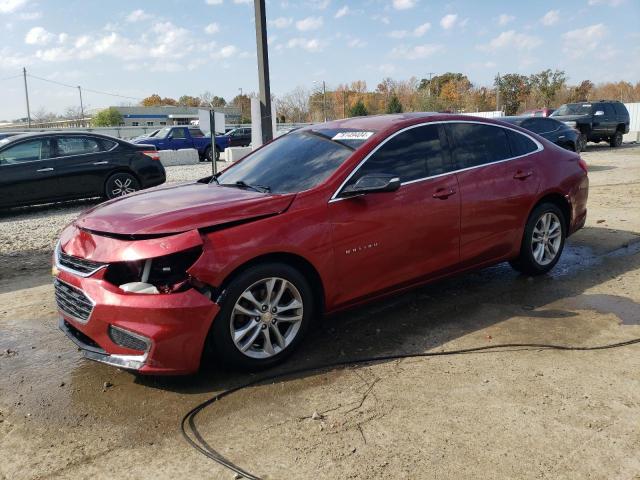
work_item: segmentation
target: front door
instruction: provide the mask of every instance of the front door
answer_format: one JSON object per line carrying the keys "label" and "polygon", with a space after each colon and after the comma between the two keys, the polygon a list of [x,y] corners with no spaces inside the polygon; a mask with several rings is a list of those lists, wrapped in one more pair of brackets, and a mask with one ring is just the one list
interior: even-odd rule
{"label": "front door", "polygon": [[396,192],[377,193],[347,198],[338,196],[328,203],[333,232],[335,267],[341,287],[333,301],[337,304],[345,304],[364,296],[407,284],[430,275],[435,275],[455,265],[459,259],[459,232],[460,198],[455,174],[451,173],[449,159],[441,145],[442,127],[437,125],[420,125],[398,133],[377,149],[351,177],[342,188],[354,183],[362,176],[373,173],[384,173],[398,176],[403,184]]}
{"label": "front door", "polygon": [[[80,135],[63,135],[56,137],[56,169],[58,173],[60,193],[66,197],[77,197],[85,195],[93,195],[103,193],[107,174],[113,167],[110,160],[110,153],[106,151],[108,146],[104,144],[102,140],[95,137]],[[104,142],[114,146],[114,142],[105,139]]]}
{"label": "front door", "polygon": [[49,137],[44,137],[11,144],[0,151],[0,206],[7,206],[17,204],[30,204],[52,200],[59,197],[55,160],[52,155],[51,141]]}

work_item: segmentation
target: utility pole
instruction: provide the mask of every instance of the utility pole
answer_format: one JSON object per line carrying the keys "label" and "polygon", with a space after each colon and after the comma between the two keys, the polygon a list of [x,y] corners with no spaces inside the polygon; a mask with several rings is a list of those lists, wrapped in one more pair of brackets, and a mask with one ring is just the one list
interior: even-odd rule
{"label": "utility pole", "polygon": [[326,107],[326,87],[324,79],[323,82],[323,115],[325,124],[327,122]]}
{"label": "utility pole", "polygon": [[80,120],[81,124],[84,120],[84,114],[83,103],[81,86],[78,86],[78,87],[80,102],[81,113]]}
{"label": "utility pole", "polygon": [[258,62],[260,106],[260,114],[262,137],[262,143],[265,144],[273,139],[272,122],[271,95],[270,92],[269,67],[268,55],[267,32],[266,14],[265,7],[265,0],[254,0],[256,35]]}
{"label": "utility pole", "polygon": [[23,67],[24,84],[25,90],[26,103],[27,113],[28,123],[28,127],[31,128],[31,120],[29,102],[28,91],[27,82],[27,78],[26,67]]}
{"label": "utility pole", "polygon": [[500,73],[498,72],[496,80],[496,111],[501,111],[500,106],[500,92],[501,84]]}
{"label": "utility pole", "polygon": [[211,159],[212,165],[212,175],[216,175],[217,171],[216,147],[215,140],[215,112],[214,107],[210,107],[209,113],[211,136],[211,149],[212,161]]}
{"label": "utility pole", "polygon": [[243,100],[242,95],[243,97],[243,90],[241,86],[239,89],[240,94],[239,97],[240,110],[241,114],[240,121],[239,123],[243,123]]}

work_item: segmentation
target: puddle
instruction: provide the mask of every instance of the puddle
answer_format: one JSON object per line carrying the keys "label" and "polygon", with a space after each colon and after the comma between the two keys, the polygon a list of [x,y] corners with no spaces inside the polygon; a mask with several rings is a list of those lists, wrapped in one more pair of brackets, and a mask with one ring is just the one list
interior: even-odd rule
{"label": "puddle", "polygon": [[567,298],[566,305],[573,309],[592,310],[602,314],[615,314],[620,320],[620,325],[640,325],[640,305],[631,299],[622,296],[605,294],[585,294],[568,299]]}

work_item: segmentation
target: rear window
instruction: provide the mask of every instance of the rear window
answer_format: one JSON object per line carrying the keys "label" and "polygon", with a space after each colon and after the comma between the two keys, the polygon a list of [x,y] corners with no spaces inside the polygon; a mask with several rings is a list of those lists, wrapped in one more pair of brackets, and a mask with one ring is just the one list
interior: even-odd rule
{"label": "rear window", "polygon": [[452,123],[446,125],[453,148],[453,154],[456,161],[460,168],[466,168],[491,163],[513,157],[507,136],[506,129],[496,126],[484,124],[464,123]]}
{"label": "rear window", "polygon": [[522,134],[512,130],[506,130],[507,135],[511,149],[513,157],[523,156],[536,151],[538,147],[537,147],[536,143],[526,136]]}

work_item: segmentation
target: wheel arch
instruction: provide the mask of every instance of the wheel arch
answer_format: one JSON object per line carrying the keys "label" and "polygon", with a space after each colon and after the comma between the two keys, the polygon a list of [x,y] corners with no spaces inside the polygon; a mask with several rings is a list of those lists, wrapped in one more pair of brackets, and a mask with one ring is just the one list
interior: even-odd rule
{"label": "wheel arch", "polygon": [[563,214],[565,223],[565,230],[568,238],[571,225],[572,217],[572,211],[570,203],[565,196],[558,192],[548,192],[538,199],[534,205],[530,209],[527,219],[530,217],[534,209],[543,203],[551,203],[557,206]]}
{"label": "wheel arch", "polygon": [[114,175],[120,173],[126,173],[132,175],[138,182],[142,189],[142,182],[140,178],[132,169],[127,166],[123,166],[121,165],[108,172],[105,176],[102,186],[103,188],[103,193],[105,193],[108,180]]}
{"label": "wheel arch", "polygon": [[267,263],[283,263],[295,268],[303,274],[308,281],[313,293],[319,313],[325,312],[325,289],[320,274],[313,264],[303,257],[294,253],[286,252],[274,252],[258,256],[246,261],[238,266],[225,277],[218,289],[219,294],[222,294],[230,282],[239,274],[256,265]]}

